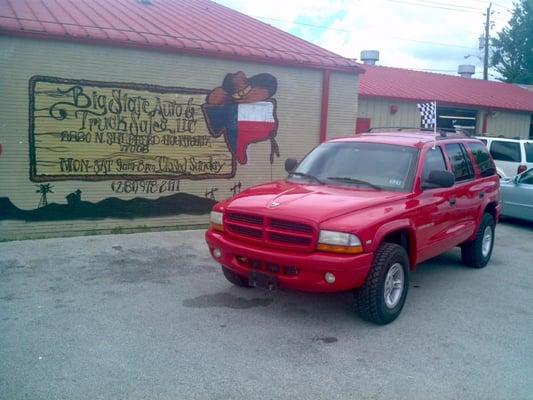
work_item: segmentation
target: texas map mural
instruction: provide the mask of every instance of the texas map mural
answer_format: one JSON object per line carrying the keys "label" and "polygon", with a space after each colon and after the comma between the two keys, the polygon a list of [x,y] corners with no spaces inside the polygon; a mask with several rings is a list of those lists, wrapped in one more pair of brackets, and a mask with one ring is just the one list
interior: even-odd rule
{"label": "texas map mural", "polygon": [[[208,89],[157,86],[148,84],[90,81],[41,76],[31,77],[29,84],[29,180],[34,182],[37,199],[35,210],[21,210],[5,197],[0,199],[0,219],[16,219],[36,221],[96,218],[126,218],[208,213],[216,201],[217,194],[227,197],[240,191],[242,183],[234,180],[238,166],[248,164],[247,150],[254,142],[269,141],[271,152],[264,157],[272,163],[279,154],[279,147],[276,140],[278,126],[276,101],[277,79],[266,73],[247,78],[243,71],[227,74],[219,87]],[[111,196],[95,203],[83,200],[83,192],[76,186],[75,181],[110,181]],[[59,181],[72,182],[72,191],[62,204],[48,202],[47,195],[54,192],[54,187]],[[202,195],[181,192],[179,183],[184,180],[200,181],[209,180]],[[225,180],[228,194],[220,193],[218,185],[213,186],[213,179]],[[121,199],[120,194],[141,194],[133,199]],[[146,198],[142,194],[161,195]]]}

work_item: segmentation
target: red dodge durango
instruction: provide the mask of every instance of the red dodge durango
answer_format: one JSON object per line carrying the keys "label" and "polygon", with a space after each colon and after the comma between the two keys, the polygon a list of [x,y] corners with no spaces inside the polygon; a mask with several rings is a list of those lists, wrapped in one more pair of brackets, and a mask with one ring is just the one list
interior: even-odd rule
{"label": "red dodge durango", "polygon": [[210,226],[206,233],[206,240],[213,258],[222,265],[224,276],[233,284],[244,287],[282,288],[318,292],[354,291],[356,310],[362,318],[381,325],[391,322],[400,314],[408,291],[408,275],[421,262],[460,245],[464,264],[476,268],[484,267],[490,260],[500,208],[499,201],[499,179],[491,156],[479,140],[461,135],[399,129],[331,140],[316,147],[300,162],[288,158],[285,166],[289,174],[286,179],[249,188],[236,196],[215,205],[210,216]]}

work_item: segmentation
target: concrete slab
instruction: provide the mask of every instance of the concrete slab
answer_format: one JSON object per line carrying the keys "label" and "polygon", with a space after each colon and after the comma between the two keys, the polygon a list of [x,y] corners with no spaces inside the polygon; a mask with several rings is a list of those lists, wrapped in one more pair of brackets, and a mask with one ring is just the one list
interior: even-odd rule
{"label": "concrete slab", "polygon": [[533,398],[533,268],[532,257],[533,227],[512,221],[498,225],[496,247],[490,265],[479,271],[461,266],[459,251],[453,251],[423,264],[411,276],[410,290],[403,313],[397,321],[382,328],[361,321],[353,311],[350,294],[321,295],[231,287],[207,252],[202,231],[170,232],[67,238],[0,243],[0,399],[309,399],[314,398],[337,399],[520,399]]}

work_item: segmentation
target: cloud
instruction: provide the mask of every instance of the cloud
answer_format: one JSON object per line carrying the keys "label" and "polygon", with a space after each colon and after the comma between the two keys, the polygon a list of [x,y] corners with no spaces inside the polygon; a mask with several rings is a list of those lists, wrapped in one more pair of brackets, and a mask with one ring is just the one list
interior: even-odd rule
{"label": "cloud", "polygon": [[[220,3],[261,20],[348,58],[359,58],[360,51],[367,49],[380,50],[380,64],[407,68],[445,70],[453,74],[459,64],[469,63],[477,65],[480,72],[480,62],[476,57],[465,60],[464,56],[470,54],[479,54],[478,39],[483,30],[484,18],[483,11],[489,5],[480,0],[441,0],[437,2],[424,2],[420,0],[278,0],[260,1],[236,0],[216,0]],[[496,24],[494,32],[504,26],[510,15],[503,5],[512,10],[512,0],[499,0],[499,5],[492,7],[496,12],[492,17]],[[455,8],[461,11],[454,11],[446,8]],[[432,7],[426,7],[420,4],[433,5]]]}

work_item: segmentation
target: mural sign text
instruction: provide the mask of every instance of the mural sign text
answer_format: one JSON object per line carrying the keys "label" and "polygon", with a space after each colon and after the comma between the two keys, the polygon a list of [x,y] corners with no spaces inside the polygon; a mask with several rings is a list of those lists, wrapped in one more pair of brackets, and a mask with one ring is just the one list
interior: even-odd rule
{"label": "mural sign text", "polygon": [[139,180],[156,179],[193,179],[230,178],[235,175],[235,157],[228,148],[225,138],[212,136],[202,110],[202,106],[209,91],[200,89],[178,88],[129,83],[110,83],[36,76],[30,79],[30,179],[37,182],[57,180],[104,180],[127,179]]}

